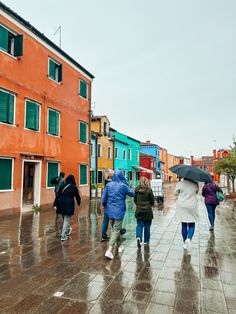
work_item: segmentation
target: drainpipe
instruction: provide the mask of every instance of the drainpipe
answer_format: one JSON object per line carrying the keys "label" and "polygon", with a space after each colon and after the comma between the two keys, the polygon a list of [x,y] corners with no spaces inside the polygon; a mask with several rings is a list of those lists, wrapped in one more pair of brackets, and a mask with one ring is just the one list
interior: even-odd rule
{"label": "drainpipe", "polygon": [[89,139],[89,166],[90,182],[89,198],[91,201],[92,193],[92,187],[91,178],[92,180],[91,171],[91,124],[92,118],[91,105],[92,101],[91,103],[92,97],[92,85],[93,79],[91,80],[90,89],[90,93],[89,110],[89,136],[90,134]]}

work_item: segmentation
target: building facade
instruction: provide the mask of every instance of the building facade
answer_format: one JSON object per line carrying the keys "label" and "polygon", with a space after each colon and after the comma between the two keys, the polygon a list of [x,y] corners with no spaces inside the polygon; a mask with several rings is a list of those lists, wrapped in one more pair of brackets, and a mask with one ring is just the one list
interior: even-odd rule
{"label": "building facade", "polygon": [[110,122],[107,117],[108,116],[93,116],[92,118],[92,122],[91,127],[92,131],[97,133],[98,138],[97,139],[97,183],[99,187],[103,187],[104,185],[106,171],[109,169],[114,169],[114,163],[113,159],[114,153],[114,144],[109,131],[110,127]]}
{"label": "building facade", "polygon": [[21,17],[0,2],[0,79],[0,132],[1,136],[0,147],[0,209],[23,209],[36,204],[41,205],[52,204],[54,197],[54,189],[50,182],[60,171],[64,171],[66,175],[74,174],[82,196],[89,196],[90,142],[90,112],[91,84],[94,76]]}
{"label": "building facade", "polygon": [[160,170],[163,181],[166,182],[168,181],[168,154],[167,149],[166,149],[162,147],[160,147],[160,164],[161,168]]}
{"label": "building facade", "polygon": [[160,175],[161,174],[160,171],[160,147],[156,144],[151,143],[150,141],[146,141],[141,143],[141,152],[149,155],[154,157],[156,160],[156,173]]}
{"label": "building facade", "polygon": [[178,176],[170,171],[169,168],[170,168],[175,165],[178,165],[180,163],[180,159],[179,157],[168,153],[168,179],[169,183],[171,181],[176,181],[178,180]]}
{"label": "building facade", "polygon": [[97,182],[97,143],[98,135],[96,132],[92,131],[91,132],[91,141],[90,156],[91,162],[90,169],[91,179],[90,181],[91,185],[95,184],[96,186]]}
{"label": "building facade", "polygon": [[156,177],[156,158],[147,154],[141,152],[140,155],[140,166],[141,168],[140,173],[140,177],[143,176],[150,180],[155,179]]}

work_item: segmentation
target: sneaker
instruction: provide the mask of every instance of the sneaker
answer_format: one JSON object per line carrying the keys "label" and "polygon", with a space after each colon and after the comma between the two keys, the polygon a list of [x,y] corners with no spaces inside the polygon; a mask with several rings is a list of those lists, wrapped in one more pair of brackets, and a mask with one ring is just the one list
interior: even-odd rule
{"label": "sneaker", "polygon": [[214,231],[214,225],[211,225],[209,229],[209,231]]}
{"label": "sneaker", "polygon": [[106,257],[110,259],[113,259],[114,257],[111,251],[109,250],[107,250],[105,254],[105,258]]}
{"label": "sneaker", "polygon": [[144,245],[147,246],[149,245],[149,242],[145,242]]}
{"label": "sneaker", "polygon": [[121,253],[124,251],[124,246],[122,245],[120,245],[118,249],[118,252]]}
{"label": "sneaker", "polygon": [[189,251],[191,250],[191,240],[190,239],[186,239],[185,242],[186,249]]}
{"label": "sneaker", "polygon": [[65,241],[69,239],[68,236],[61,236],[61,241]]}
{"label": "sneaker", "polygon": [[72,227],[70,226],[67,231],[66,235],[69,236],[70,235],[72,231]]}
{"label": "sneaker", "polygon": [[184,242],[183,247],[184,248],[182,249],[187,250],[186,244]]}
{"label": "sneaker", "polygon": [[103,234],[101,240],[102,242],[109,241],[109,237],[107,236],[103,236]]}
{"label": "sneaker", "polygon": [[141,243],[140,238],[137,238],[137,247],[140,248],[141,248],[142,242]]}

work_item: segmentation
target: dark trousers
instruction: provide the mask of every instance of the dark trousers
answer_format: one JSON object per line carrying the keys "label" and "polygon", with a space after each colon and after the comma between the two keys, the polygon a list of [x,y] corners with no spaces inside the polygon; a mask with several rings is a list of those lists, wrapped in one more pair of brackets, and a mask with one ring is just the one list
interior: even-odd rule
{"label": "dark trousers", "polygon": [[208,218],[211,226],[214,226],[215,218],[215,210],[217,205],[209,204],[205,204],[207,209],[208,214]]}
{"label": "dark trousers", "polygon": [[143,234],[143,228],[144,230],[144,243],[149,243],[150,239],[150,229],[152,221],[150,220],[145,221],[143,220],[137,219],[136,236],[136,237],[140,239],[141,243],[142,242]]}

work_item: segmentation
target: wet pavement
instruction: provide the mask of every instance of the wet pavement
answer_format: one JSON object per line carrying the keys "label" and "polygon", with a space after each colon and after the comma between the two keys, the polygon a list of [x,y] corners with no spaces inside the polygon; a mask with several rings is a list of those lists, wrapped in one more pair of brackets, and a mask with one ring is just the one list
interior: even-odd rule
{"label": "wet pavement", "polygon": [[29,213],[1,218],[0,223],[0,313],[136,313],[202,313],[206,314],[227,313],[236,313],[236,217],[232,201],[225,201],[217,211],[215,234],[209,234],[206,210],[201,197],[199,197],[200,220],[196,227],[191,254],[187,254],[183,252],[180,226],[174,217],[174,208],[173,185],[167,185],[165,195],[165,204],[163,208],[155,207],[153,223],[151,229],[151,239],[150,246],[137,249],[135,238],[136,222],[134,216],[134,206],[132,200],[127,202],[128,208],[124,223],[127,231],[124,243],[125,249],[122,254],[117,254],[112,262],[103,257],[107,247],[106,243],[101,243],[101,226],[102,218],[99,201],[83,205],[73,217],[71,240],[61,243],[58,233],[55,227],[55,213],[53,208],[38,214]]}

